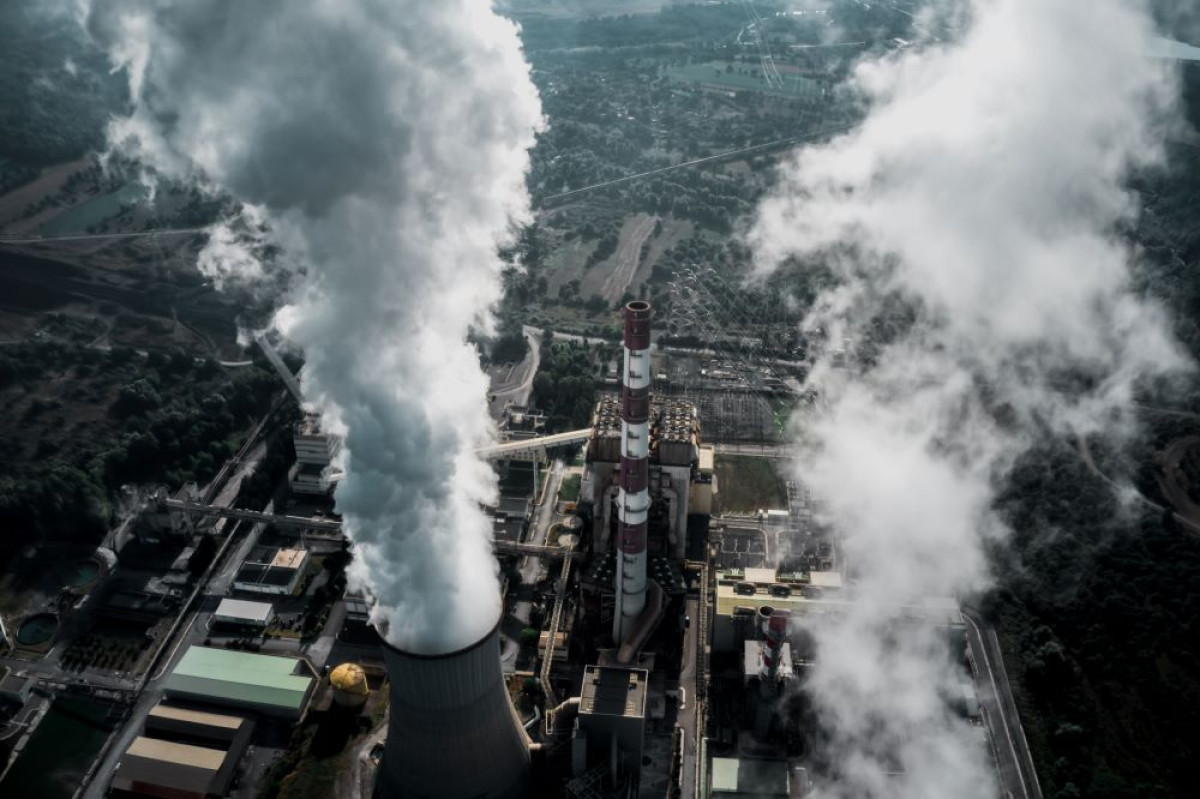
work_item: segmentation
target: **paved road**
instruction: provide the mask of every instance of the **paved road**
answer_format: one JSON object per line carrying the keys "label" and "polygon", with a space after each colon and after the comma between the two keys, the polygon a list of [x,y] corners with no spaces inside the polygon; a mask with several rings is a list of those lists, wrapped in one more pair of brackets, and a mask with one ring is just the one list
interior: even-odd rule
{"label": "paved road", "polygon": [[697,768],[698,737],[697,732],[697,718],[698,694],[696,685],[696,669],[699,643],[697,632],[699,627],[700,599],[690,598],[685,601],[685,613],[692,620],[684,634],[682,658],[683,662],[679,681],[681,706],[677,723],[682,728],[683,742],[683,763],[680,781],[681,796],[689,799],[695,795],[696,790],[695,779]]}
{"label": "paved road", "polygon": [[22,245],[53,244],[58,242],[114,239],[141,238],[157,235],[189,235],[209,232],[209,228],[176,228],[117,233],[87,234],[77,234],[58,236],[13,237],[8,235],[0,235],[0,245]]}
{"label": "paved road", "polygon": [[525,358],[519,366],[515,368],[507,381],[493,384],[491,388],[492,399],[489,404],[493,418],[500,418],[506,402],[510,401],[517,405],[527,405],[533,381],[540,365],[540,337],[531,332],[531,327],[523,330],[528,346]]}
{"label": "paved road", "polygon": [[992,738],[1003,796],[1015,799],[1042,799],[1040,787],[1005,670],[998,640],[994,629],[978,620],[964,610],[963,615],[967,623],[968,642],[977,670],[981,708]]}

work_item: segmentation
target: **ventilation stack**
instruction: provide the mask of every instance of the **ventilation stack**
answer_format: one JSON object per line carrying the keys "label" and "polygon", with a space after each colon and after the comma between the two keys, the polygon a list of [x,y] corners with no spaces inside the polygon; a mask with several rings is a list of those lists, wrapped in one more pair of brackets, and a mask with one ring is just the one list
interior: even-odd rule
{"label": "ventilation stack", "polygon": [[528,795],[530,744],[511,705],[502,674],[497,623],[488,634],[470,646],[447,654],[421,654],[403,651],[385,642],[383,648],[390,684],[389,731],[375,789],[375,799],[521,799]]}
{"label": "ventilation stack", "polygon": [[647,522],[649,506],[648,479],[650,384],[650,353],[651,305],[644,301],[632,301],[624,309],[624,363],[621,404],[622,433],[618,511],[618,568],[615,576],[617,599],[613,636],[618,645],[626,643],[631,636],[634,623],[646,606],[647,572]]}

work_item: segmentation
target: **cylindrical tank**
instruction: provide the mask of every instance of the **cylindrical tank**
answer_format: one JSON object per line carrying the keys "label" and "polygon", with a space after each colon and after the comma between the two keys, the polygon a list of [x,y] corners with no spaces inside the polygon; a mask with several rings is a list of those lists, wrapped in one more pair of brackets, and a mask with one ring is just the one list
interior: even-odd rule
{"label": "cylindrical tank", "polygon": [[364,670],[358,663],[345,662],[333,669],[329,677],[333,692],[333,700],[338,706],[354,709],[362,707],[365,703],[369,695],[369,688]]}
{"label": "cylindrical tank", "polygon": [[530,756],[529,742],[511,705],[502,674],[497,623],[490,633],[468,647],[445,654],[426,655],[403,651],[384,642],[383,650],[390,683],[390,703],[388,734],[376,784],[377,799],[514,799],[527,796]]}

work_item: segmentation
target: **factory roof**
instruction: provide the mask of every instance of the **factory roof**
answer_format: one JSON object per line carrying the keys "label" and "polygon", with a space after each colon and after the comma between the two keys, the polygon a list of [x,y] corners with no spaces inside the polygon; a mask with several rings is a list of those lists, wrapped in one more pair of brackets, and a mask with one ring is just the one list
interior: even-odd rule
{"label": "factory roof", "polygon": [[139,736],[134,741],[127,751],[127,756],[182,764],[195,768],[217,771],[225,760],[226,753],[222,750]]}
{"label": "factory roof", "polygon": [[276,586],[287,586],[296,575],[296,569],[278,568],[260,564],[245,564],[238,571],[235,579],[237,583],[249,583]]}
{"label": "factory roof", "polygon": [[776,570],[772,568],[757,568],[747,567],[744,572],[744,581],[759,584],[771,584],[776,582]]}
{"label": "factory roof", "polygon": [[726,758],[712,758],[712,794],[733,794],[743,796],[766,797],[774,796],[785,797],[789,795],[789,783],[788,764],[783,761]]}
{"label": "factory roof", "polygon": [[840,572],[832,571],[809,571],[809,581],[812,586],[822,588],[841,588],[843,585],[843,579]]}
{"label": "factory roof", "polygon": [[274,568],[298,569],[302,567],[307,556],[307,551],[298,549],[280,549],[275,554],[270,565]]}
{"label": "factory roof", "polygon": [[[808,581],[783,581],[771,583],[757,581],[763,571],[775,575],[774,569],[746,569],[743,577],[725,572],[718,574],[717,597],[717,615],[731,615],[739,608],[755,610],[763,605],[800,614],[811,612],[829,612],[848,607],[854,600],[843,593],[840,573],[832,572],[808,572]],[[879,612],[896,617],[919,619],[936,624],[955,626],[963,623],[958,603],[952,598],[930,597],[917,597],[901,602],[881,604]]]}
{"label": "factory roof", "polygon": [[302,667],[302,661],[291,658],[240,652],[192,645],[173,670],[165,685],[167,692],[207,698],[219,702],[273,707],[283,710],[298,712],[302,709],[313,681],[311,676],[296,674]]}
{"label": "factory roof", "polygon": [[148,716],[156,718],[169,719],[199,725],[229,729],[239,729],[247,720],[239,717],[187,709],[160,703],[149,711]]}
{"label": "factory roof", "polygon": [[594,666],[586,666],[581,696],[580,713],[588,714],[644,717],[647,692],[648,673],[644,670]]}
{"label": "factory roof", "polygon": [[271,617],[273,610],[271,603],[267,602],[260,602],[230,598],[223,598],[219,604],[214,614],[215,616],[228,619],[236,619],[262,623],[266,623]]}

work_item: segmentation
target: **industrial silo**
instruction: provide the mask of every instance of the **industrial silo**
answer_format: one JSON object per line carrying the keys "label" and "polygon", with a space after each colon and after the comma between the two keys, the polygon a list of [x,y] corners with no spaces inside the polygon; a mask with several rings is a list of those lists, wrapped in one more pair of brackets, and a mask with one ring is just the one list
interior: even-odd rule
{"label": "industrial silo", "polygon": [[385,643],[383,648],[390,682],[390,704],[388,734],[376,784],[377,799],[514,799],[528,795],[530,744],[513,709],[502,674],[497,623],[488,634],[471,645],[447,654],[421,654],[404,651]]}
{"label": "industrial silo", "polygon": [[333,701],[340,707],[351,709],[357,709],[363,707],[367,700],[370,692],[365,672],[358,663],[346,662],[339,665],[330,673],[329,678],[333,691]]}

